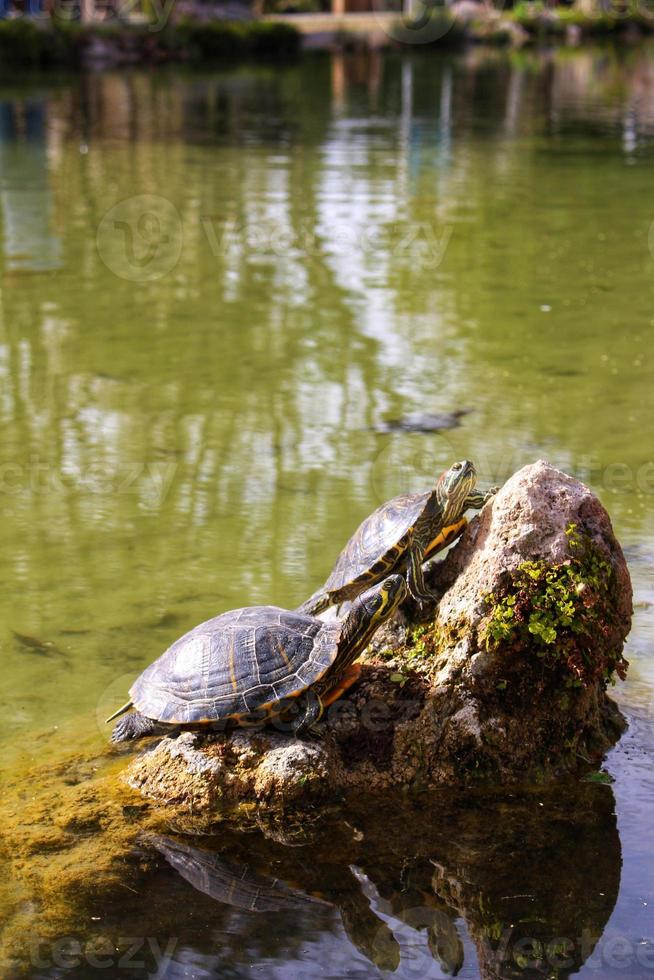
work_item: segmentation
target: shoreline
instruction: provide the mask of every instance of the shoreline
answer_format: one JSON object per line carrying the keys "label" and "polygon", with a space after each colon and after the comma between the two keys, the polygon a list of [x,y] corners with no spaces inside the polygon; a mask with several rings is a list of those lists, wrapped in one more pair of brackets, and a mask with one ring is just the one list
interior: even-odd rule
{"label": "shoreline", "polygon": [[408,19],[394,12],[374,11],[368,13],[267,15],[265,20],[271,23],[283,23],[294,27],[302,36],[302,50],[329,50],[346,48],[348,44],[361,43],[368,47],[444,49],[461,46],[485,45],[495,47],[522,48],[554,43],[573,47],[607,38],[626,43],[633,43],[654,36],[654,16],[637,9],[623,15],[611,15],[601,12],[586,13],[574,7],[546,8],[539,1],[522,3],[509,10],[500,10],[467,0],[458,0],[447,8],[436,8],[428,21]]}
{"label": "shoreline", "polygon": [[445,13],[440,11],[423,24],[401,20],[396,13],[307,14],[271,15],[255,20],[178,21],[158,28],[145,24],[80,24],[72,22],[35,20],[23,17],[0,21],[0,73],[19,70],[78,70],[171,64],[207,67],[227,65],[254,59],[265,62],[291,61],[305,52],[337,52],[357,49],[436,52],[478,47],[511,50],[563,47],[576,49],[607,40],[628,48],[654,36],[654,19],[637,12],[621,17],[583,14],[574,8],[544,9],[538,3],[523,4],[511,11],[501,12],[462,0]]}

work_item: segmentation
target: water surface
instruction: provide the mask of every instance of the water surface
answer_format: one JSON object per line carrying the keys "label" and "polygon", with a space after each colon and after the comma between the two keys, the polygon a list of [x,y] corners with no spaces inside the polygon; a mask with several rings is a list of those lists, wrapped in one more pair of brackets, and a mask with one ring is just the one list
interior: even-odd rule
{"label": "water surface", "polygon": [[[588,482],[606,503],[628,557],[637,595],[628,680],[615,691],[632,727],[608,761],[616,785],[578,789],[566,824],[530,878],[513,918],[541,924],[544,939],[577,934],[584,918],[602,939],[559,974],[644,977],[654,970],[652,784],[654,461],[652,454],[654,291],[654,50],[604,50],[502,55],[475,51],[452,60],[392,55],[318,56],[283,70],[247,67],[220,74],[125,73],[1,86],[0,95],[1,314],[0,319],[0,638],[5,676],[2,750],[43,757],[42,733],[59,725],[74,739],[122,699],[132,677],[184,630],[213,614],[246,603],[297,604],[322,581],[338,548],[365,514],[394,492],[424,488],[453,458],[474,458],[483,483],[499,482],[540,455]],[[373,855],[339,851],[337,879],[353,859],[357,932],[328,874],[304,912],[267,920],[204,898],[192,929],[174,925],[164,905],[200,900],[160,853],[149,919],[139,927],[165,946],[170,935],[182,937],[165,966],[164,976],[327,977],[441,976],[451,961],[424,953],[429,924],[402,921],[405,875],[417,875],[418,908],[447,906],[463,948],[460,976],[492,975],[471,907],[522,892],[514,862],[519,837],[497,858],[482,820],[457,862],[431,834],[438,818],[431,809],[412,824],[414,838],[425,820],[432,828],[406,863],[388,858],[387,894]],[[431,435],[377,434],[375,424],[406,412],[470,409],[458,429]],[[566,884],[559,871],[585,826],[577,811],[596,814],[600,828],[573,875],[581,915],[556,917]],[[254,862],[305,894],[312,891],[282,845],[267,845]],[[472,882],[479,895],[448,900],[426,873],[435,861],[449,882]],[[377,957],[360,937],[368,907],[386,923]],[[532,800],[523,845],[537,850],[546,831]],[[484,881],[470,871],[470,850],[488,855]],[[62,968],[47,958],[30,975],[60,977]],[[116,935],[133,935],[126,911],[114,911]],[[86,961],[63,972],[87,977],[101,971]],[[223,962],[231,935],[239,936],[237,961]],[[601,889],[593,874],[593,852],[607,870]],[[303,861],[313,863],[325,842],[312,844]],[[454,819],[447,826],[454,855],[459,847]]]}

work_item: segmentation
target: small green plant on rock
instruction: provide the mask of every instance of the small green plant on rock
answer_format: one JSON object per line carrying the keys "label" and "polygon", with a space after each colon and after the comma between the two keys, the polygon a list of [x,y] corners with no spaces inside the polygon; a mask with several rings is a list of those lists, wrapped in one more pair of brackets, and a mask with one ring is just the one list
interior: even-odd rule
{"label": "small green plant on rock", "polygon": [[557,565],[541,561],[528,561],[520,565],[510,585],[503,594],[493,593],[485,598],[491,611],[486,626],[486,645],[489,650],[508,645],[530,646],[547,667],[562,666],[568,674],[568,686],[587,686],[598,679],[610,682],[615,674],[624,679],[627,663],[621,652],[612,646],[611,635],[616,624],[612,594],[614,575],[610,562],[594,548],[592,542],[580,534],[575,524],[566,530],[571,558]]}
{"label": "small green plant on rock", "polygon": [[425,625],[419,625],[412,630],[409,637],[409,643],[406,650],[406,657],[409,662],[414,661],[422,661],[430,658],[433,654],[433,644],[430,640],[429,628]]}

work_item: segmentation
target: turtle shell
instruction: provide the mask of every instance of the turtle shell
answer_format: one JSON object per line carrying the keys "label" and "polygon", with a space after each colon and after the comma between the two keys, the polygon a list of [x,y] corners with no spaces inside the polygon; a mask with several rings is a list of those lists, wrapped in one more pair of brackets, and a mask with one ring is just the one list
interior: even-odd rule
{"label": "turtle shell", "polygon": [[418,493],[399,495],[385,502],[364,520],[342,550],[330,575],[322,590],[326,592],[334,592],[346,586],[371,581],[397,567],[397,563],[408,542],[408,534],[425,508],[434,491],[430,490]]}
{"label": "turtle shell", "polygon": [[142,673],[129,691],[133,704],[143,715],[165,723],[178,724],[211,723],[262,711],[271,712],[278,701],[299,695],[324,675],[336,659],[340,629],[339,624],[326,624],[315,618],[272,606],[262,606],[233,610],[204,622],[180,638]]}

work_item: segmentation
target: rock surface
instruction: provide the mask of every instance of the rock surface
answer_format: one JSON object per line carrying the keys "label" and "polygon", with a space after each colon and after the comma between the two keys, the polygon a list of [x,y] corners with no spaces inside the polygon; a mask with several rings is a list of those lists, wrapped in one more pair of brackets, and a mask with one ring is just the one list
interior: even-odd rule
{"label": "rock surface", "polygon": [[231,735],[186,733],[175,739],[166,738],[131,762],[126,780],[148,797],[208,816],[236,803],[307,802],[348,792],[390,787],[463,786],[548,779],[596,764],[625,727],[623,717],[605,690],[611,678],[625,674],[622,646],[630,628],[632,593],[627,566],[604,507],[587,487],[541,460],[518,471],[471,522],[455,547],[431,571],[431,584],[443,594],[440,603],[419,621],[410,604],[378,634],[363,660],[361,678],[348,697],[332,705],[323,724],[323,738],[298,740],[280,731],[241,731]]}
{"label": "rock surface", "polygon": [[128,781],[131,786],[142,791],[146,796],[164,800],[171,805],[192,808],[194,813],[208,813],[222,803],[235,804],[242,800],[277,801],[287,803],[321,792],[333,784],[337,766],[335,754],[329,751],[327,742],[302,740],[274,731],[235,732],[231,735],[205,735],[186,731],[176,738],[165,738],[136,759],[130,767]]}

